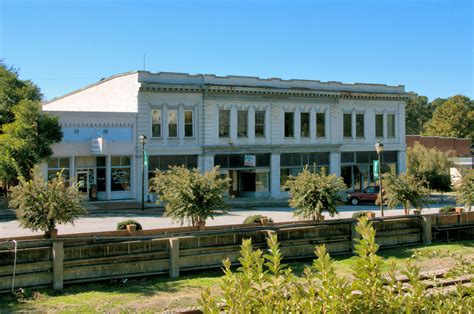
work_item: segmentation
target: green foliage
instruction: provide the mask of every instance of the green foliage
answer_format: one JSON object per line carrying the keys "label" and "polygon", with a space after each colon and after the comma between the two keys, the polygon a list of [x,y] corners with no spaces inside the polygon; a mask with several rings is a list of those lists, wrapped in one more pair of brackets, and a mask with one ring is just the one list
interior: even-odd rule
{"label": "green foliage", "polygon": [[424,187],[426,184],[423,179],[419,179],[409,175],[402,174],[398,175],[388,173],[383,175],[384,200],[389,207],[393,208],[400,204],[404,207],[405,214],[409,214],[409,207],[411,206],[417,209],[421,209],[429,195],[429,190]]}
{"label": "green foliage", "polygon": [[9,206],[17,210],[17,217],[21,227],[30,229],[34,231],[40,230],[48,234],[59,224],[73,223],[75,219],[86,212],[81,203],[81,197],[78,189],[76,185],[71,185],[65,180],[61,173],[50,181],[46,181],[40,176],[35,176],[27,182],[24,178],[20,178],[19,184],[13,188]]}
{"label": "green foliage", "polygon": [[431,135],[448,137],[469,138],[474,139],[474,104],[467,96],[457,95],[447,99],[447,100],[437,107],[433,113],[432,119],[427,123],[424,135]]}
{"label": "green foliage", "polygon": [[439,213],[448,213],[453,212],[455,211],[455,207],[451,206],[445,206],[439,209]]}
{"label": "green foliage", "polygon": [[[357,261],[353,268],[354,280],[350,282],[336,274],[334,264],[324,245],[316,247],[315,253],[317,257],[311,267],[306,268],[302,279],[294,277],[292,269],[281,263],[283,258],[275,233],[267,239],[268,253],[264,254],[261,250],[254,251],[250,239],[243,240],[239,261],[241,265],[234,273],[231,268],[231,262],[228,258],[224,262],[224,275],[221,280],[221,295],[212,295],[209,289],[203,291],[199,303],[205,313],[368,313],[401,313],[437,312],[444,313],[454,309],[459,313],[467,311],[474,306],[467,287],[458,286],[454,294],[442,294],[438,292],[427,291],[425,285],[420,281],[419,268],[410,265],[401,272],[408,278],[407,285],[402,285],[396,276],[399,267],[394,263],[390,265],[388,272],[381,271],[384,265],[377,254],[378,246],[375,241],[375,231],[372,225],[366,218],[361,218],[356,228],[361,237],[355,246]],[[473,273],[474,269],[468,262],[460,263],[457,269],[461,273]]]}
{"label": "green foliage", "polygon": [[117,226],[116,230],[125,230],[127,229],[127,225],[134,225],[136,226],[136,230],[142,230],[142,226],[141,225],[138,221],[132,219],[129,219],[122,221],[117,224]]}
{"label": "green foliage", "polygon": [[9,67],[0,60],[0,127],[4,124],[14,122],[14,115],[13,108],[23,100],[28,100],[39,103],[41,100],[42,96],[38,87],[28,80],[20,80],[18,72],[14,67]]}
{"label": "green foliage", "polygon": [[422,133],[424,127],[431,117],[432,113],[431,109],[428,103],[428,98],[425,96],[420,96],[416,94],[412,94],[406,105],[406,135],[418,135]]}
{"label": "green foliage", "polygon": [[186,221],[191,223],[194,226],[206,221],[207,218],[213,218],[213,211],[218,210],[225,210],[227,206],[224,201],[224,194],[229,188],[229,178],[221,178],[218,172],[218,167],[214,167],[211,171],[201,174],[198,169],[189,170],[183,167],[172,167],[167,172],[156,171],[156,175],[152,182],[153,189],[158,193],[159,197],[158,202],[167,202],[165,209],[165,214],[178,221],[182,224]]}
{"label": "green foliage", "polygon": [[457,203],[462,205],[470,211],[474,202],[474,171],[472,169],[462,175],[461,181],[459,185],[456,190],[457,194]]}
{"label": "green foliage", "polygon": [[451,183],[450,168],[452,167],[452,163],[450,160],[451,153],[445,153],[434,148],[430,149],[425,147],[416,141],[413,147],[407,149],[407,174],[416,178],[425,180],[427,185],[430,189],[439,191],[446,192],[451,190]]}
{"label": "green foliage", "polygon": [[337,213],[336,205],[340,198],[340,192],[346,188],[342,178],[334,175],[327,175],[325,167],[320,173],[310,172],[307,166],[296,177],[290,176],[289,180],[285,184],[289,189],[291,197],[289,204],[292,208],[296,208],[294,215],[304,218],[308,218],[318,220],[324,210],[332,216]]}
{"label": "green foliage", "polygon": [[[259,214],[255,215],[253,215],[249,216],[245,219],[243,223],[245,224],[260,223],[263,216]],[[271,223],[273,223],[273,220],[270,218],[268,218],[268,222]]]}
{"label": "green foliage", "polygon": [[374,214],[374,212],[372,211],[357,211],[359,212],[355,212],[352,214],[352,218],[357,219],[361,218],[362,217],[367,217],[368,213],[370,213]]}

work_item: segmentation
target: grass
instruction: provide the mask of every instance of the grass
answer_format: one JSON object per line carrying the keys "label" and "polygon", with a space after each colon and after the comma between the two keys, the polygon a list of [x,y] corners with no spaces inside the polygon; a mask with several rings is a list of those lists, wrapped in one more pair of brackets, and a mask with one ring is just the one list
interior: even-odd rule
{"label": "grass", "polygon": [[[185,273],[179,278],[155,277],[135,279],[130,279],[125,282],[117,280],[100,283],[67,286],[61,291],[55,291],[49,288],[37,289],[26,289],[24,294],[15,296],[9,295],[0,295],[0,312],[25,311],[57,313],[84,313],[107,312],[154,312],[196,306],[202,290],[207,287],[211,287],[214,292],[218,292],[218,287],[222,273],[221,269],[212,271],[202,271],[198,273]],[[396,261],[399,266],[403,267],[410,261],[420,266],[423,271],[446,268],[451,265],[452,259],[449,255],[453,253],[462,255],[466,258],[474,261],[474,240],[438,244],[434,244],[430,246],[402,248],[380,251],[380,255],[385,262]],[[337,272],[342,275],[351,277],[351,268],[357,260],[353,256],[337,256],[334,258]],[[311,260],[287,263],[293,269],[295,274],[301,275],[305,267],[311,265]]]}

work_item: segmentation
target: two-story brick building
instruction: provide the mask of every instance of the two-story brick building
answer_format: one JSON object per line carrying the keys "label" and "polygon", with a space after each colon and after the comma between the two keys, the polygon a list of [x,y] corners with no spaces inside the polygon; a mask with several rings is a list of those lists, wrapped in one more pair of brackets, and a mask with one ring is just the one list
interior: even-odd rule
{"label": "two-story brick building", "polygon": [[147,173],[150,179],[155,169],[167,170],[170,165],[185,165],[206,171],[219,164],[221,172],[232,179],[230,194],[243,197],[264,197],[281,198],[287,195],[282,186],[289,175],[295,175],[306,165],[318,169],[325,167],[332,173],[342,176],[350,189],[359,189],[373,184],[372,162],[376,157],[373,145],[378,141],[384,143],[383,163],[386,170],[405,172],[405,102],[407,98],[403,86],[390,86],[378,84],[349,84],[302,80],[262,79],[254,77],[202,75],[137,71],[114,76],[50,101],[43,106],[43,110],[59,116],[64,135],[63,141],[53,147],[54,157],[41,166],[45,174],[53,175],[58,169],[65,168],[66,174],[82,183],[82,189],[86,194],[92,185],[96,185],[99,199],[141,199],[142,147],[138,139],[141,134],[147,137],[146,149],[148,157]]}

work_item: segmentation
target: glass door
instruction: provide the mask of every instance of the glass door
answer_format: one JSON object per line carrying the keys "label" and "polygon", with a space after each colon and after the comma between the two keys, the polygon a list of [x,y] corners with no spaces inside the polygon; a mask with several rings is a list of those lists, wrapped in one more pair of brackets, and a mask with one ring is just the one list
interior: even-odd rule
{"label": "glass door", "polygon": [[90,189],[89,180],[89,172],[87,171],[77,171],[76,174],[76,180],[78,187],[79,191],[83,196],[86,199],[90,198],[89,197],[89,187]]}

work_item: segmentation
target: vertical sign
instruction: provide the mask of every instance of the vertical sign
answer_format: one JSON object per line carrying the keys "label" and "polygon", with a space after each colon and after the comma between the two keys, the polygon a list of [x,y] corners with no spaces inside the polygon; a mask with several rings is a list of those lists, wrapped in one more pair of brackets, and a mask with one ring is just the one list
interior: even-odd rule
{"label": "vertical sign", "polygon": [[373,163],[373,172],[374,180],[378,180],[379,178],[379,162],[378,160],[374,160]]}

